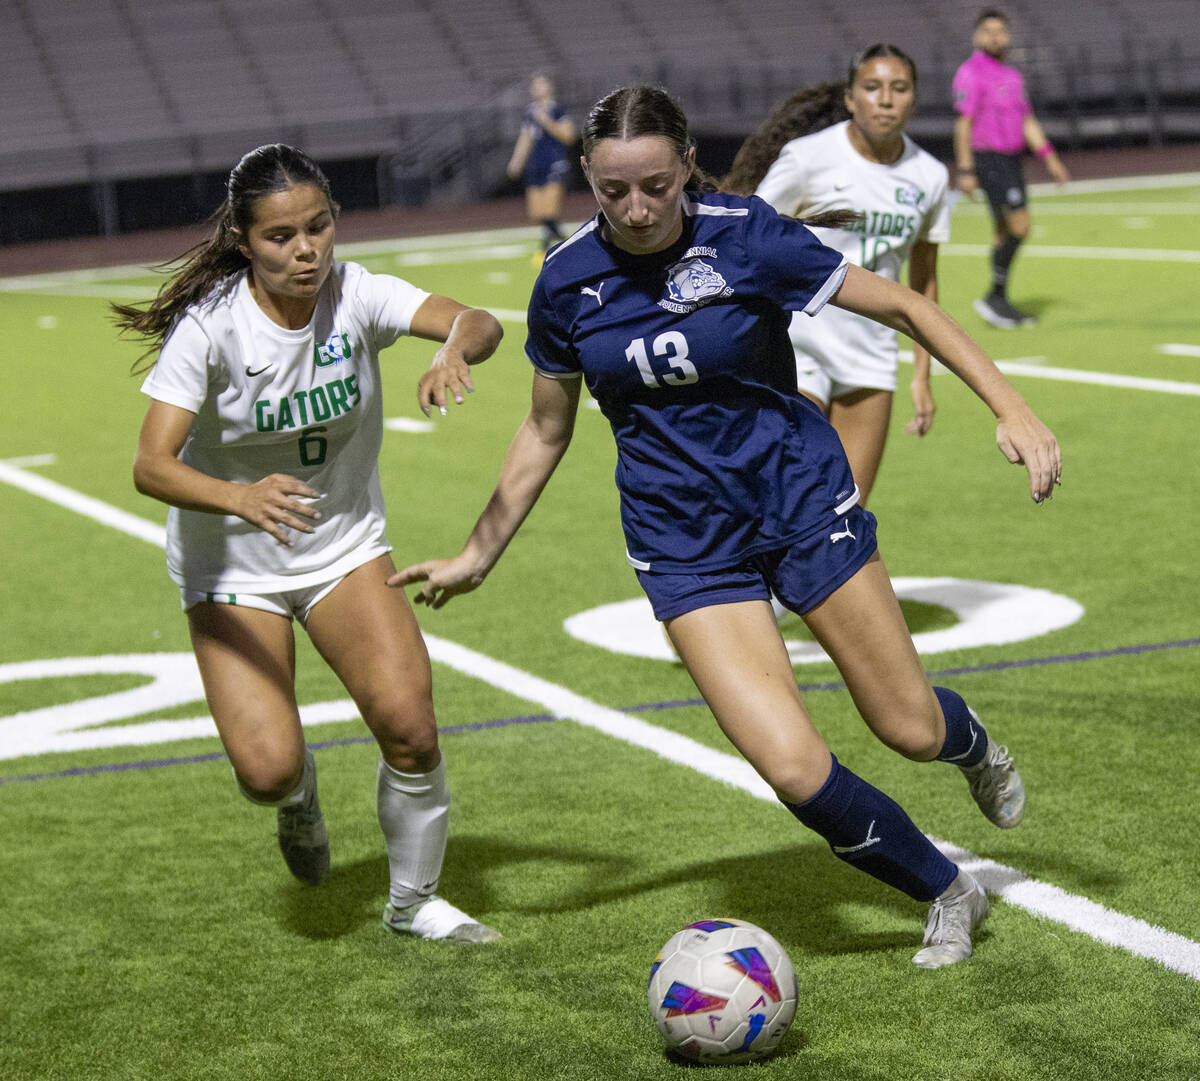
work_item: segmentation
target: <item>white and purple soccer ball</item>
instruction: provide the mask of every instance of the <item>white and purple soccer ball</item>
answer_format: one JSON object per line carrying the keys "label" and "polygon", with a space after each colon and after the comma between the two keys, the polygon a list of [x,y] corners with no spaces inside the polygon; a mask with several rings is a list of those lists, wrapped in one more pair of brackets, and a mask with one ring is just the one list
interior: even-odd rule
{"label": "white and purple soccer ball", "polygon": [[667,941],[651,968],[648,990],[649,1007],[654,1021],[670,1052],[701,1063],[738,1064],[766,1058],[777,1050],[795,1016],[797,1005],[797,980],[788,954],[770,934],[753,924],[735,919],[710,919],[688,925]]}

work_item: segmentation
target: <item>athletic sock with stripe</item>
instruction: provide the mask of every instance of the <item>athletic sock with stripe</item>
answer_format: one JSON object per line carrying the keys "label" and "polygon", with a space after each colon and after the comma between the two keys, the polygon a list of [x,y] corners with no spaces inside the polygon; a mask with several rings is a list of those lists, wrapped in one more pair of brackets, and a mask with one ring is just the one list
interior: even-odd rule
{"label": "athletic sock with stripe", "polygon": [[834,757],[830,775],[817,794],[800,804],[781,802],[799,821],[822,836],[838,858],[921,901],[930,902],[944,891],[956,877],[958,868],[930,842],[896,802],[843,766]]}
{"label": "athletic sock with stripe", "polygon": [[988,746],[988,734],[978,718],[969,708],[960,695],[950,689],[936,686],[933,689],[945,718],[946,735],[942,749],[937,756],[938,760],[954,764],[962,768],[968,768],[982,761]]}

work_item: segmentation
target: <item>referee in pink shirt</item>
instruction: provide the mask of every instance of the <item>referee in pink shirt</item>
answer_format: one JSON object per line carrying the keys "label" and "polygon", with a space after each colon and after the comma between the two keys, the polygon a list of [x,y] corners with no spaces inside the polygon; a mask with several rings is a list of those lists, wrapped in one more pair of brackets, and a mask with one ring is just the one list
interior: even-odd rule
{"label": "referee in pink shirt", "polygon": [[992,281],[989,293],[973,305],[978,314],[995,327],[1010,328],[1035,324],[1035,318],[1012,305],[1007,296],[1008,275],[1018,247],[1029,233],[1031,221],[1026,195],[1022,158],[1026,146],[1042,159],[1054,180],[1061,185],[1071,178],[1032,112],[1020,72],[1002,62],[1011,40],[1007,17],[996,9],[986,9],[978,16],[973,35],[974,54],[957,69],[953,82],[954,104],[957,114],[954,136],[957,187],[970,198],[980,188],[987,196],[994,222],[995,234],[991,258]]}

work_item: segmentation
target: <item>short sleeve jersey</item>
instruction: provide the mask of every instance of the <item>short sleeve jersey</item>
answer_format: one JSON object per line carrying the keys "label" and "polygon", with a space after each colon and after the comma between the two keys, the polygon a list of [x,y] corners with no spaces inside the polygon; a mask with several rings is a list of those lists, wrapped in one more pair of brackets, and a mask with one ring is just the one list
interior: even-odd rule
{"label": "short sleeve jersey", "polygon": [[[950,208],[948,170],[905,135],[901,156],[891,165],[867,161],[850,143],[848,120],[786,143],[755,192],[783,214],[797,217],[832,210],[850,210],[862,213],[863,221],[847,228],[820,228],[812,230],[822,242],[841,252],[848,261],[896,282],[915,242],[944,243],[950,239]],[[796,352],[809,356],[838,381],[853,385],[855,375],[868,360],[894,372],[897,361],[897,334],[887,326],[835,307],[826,307],[817,318],[792,317],[790,332]]]}
{"label": "short sleeve jersey", "polygon": [[1014,68],[977,49],[957,70],[953,79],[954,108],[960,114],[972,118],[971,146],[975,151],[1019,154],[1025,147],[1024,118],[1032,113],[1021,74]]}
{"label": "short sleeve jersey", "polygon": [[541,374],[557,378],[583,377],[612,427],[617,447],[616,477],[629,562],[638,569],[674,573],[727,568],[754,554],[786,546],[829,525],[858,498],[838,437],[817,408],[797,393],[787,327],[790,311],[818,312],[842,283],[846,261],[799,223],[781,217],[758,198],[685,193],[682,237],[664,252],[631,255],[605,239],[599,215],[548,255],[530,300],[527,357]]}
{"label": "short sleeve jersey", "polygon": [[414,313],[430,294],[400,279],[370,273],[357,264],[334,262],[308,327],[289,331],[270,320],[252,298],[244,272],[226,280],[204,301],[188,309],[170,335],[141,389],[150,397],[197,414],[179,459],[204,474],[249,485],[275,472],[296,477],[322,495],[317,505],[322,515],[311,534],[293,532],[291,547],[237,517],[171,508],[168,514],[167,563],[173,581],[199,591],[265,593],[308,587],[337,578],[357,564],[355,554],[367,543],[387,547],[377,462],[382,440],[379,352],[409,330]]}

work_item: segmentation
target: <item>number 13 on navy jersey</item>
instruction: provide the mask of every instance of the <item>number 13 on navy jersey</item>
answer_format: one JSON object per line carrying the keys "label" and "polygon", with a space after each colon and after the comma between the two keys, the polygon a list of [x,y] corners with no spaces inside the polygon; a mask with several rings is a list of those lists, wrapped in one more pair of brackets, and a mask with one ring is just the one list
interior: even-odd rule
{"label": "number 13 on navy jersey", "polygon": [[663,371],[660,363],[657,372],[648,354],[646,340],[640,337],[631,342],[625,352],[626,360],[636,364],[643,381],[647,387],[678,386],[698,382],[699,376],[695,367],[688,358],[688,345],[686,337],[680,331],[668,331],[653,337],[651,350],[656,362],[664,362],[669,370]]}

